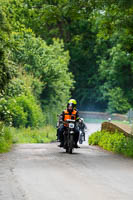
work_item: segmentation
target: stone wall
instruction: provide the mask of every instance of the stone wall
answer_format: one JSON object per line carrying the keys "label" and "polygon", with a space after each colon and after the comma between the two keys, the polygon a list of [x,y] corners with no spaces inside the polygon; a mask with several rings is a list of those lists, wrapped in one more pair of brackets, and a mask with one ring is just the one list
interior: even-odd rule
{"label": "stone wall", "polygon": [[107,122],[103,122],[101,126],[101,130],[106,130],[110,132],[115,132],[116,131],[124,133],[124,135],[128,136],[132,136],[133,138],[133,135],[131,131],[131,126],[126,124],[116,123]]}

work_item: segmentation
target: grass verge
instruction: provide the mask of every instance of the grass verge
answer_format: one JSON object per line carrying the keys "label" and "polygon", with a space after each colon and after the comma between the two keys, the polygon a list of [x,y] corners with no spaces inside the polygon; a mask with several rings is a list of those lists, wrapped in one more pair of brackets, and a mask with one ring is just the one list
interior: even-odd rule
{"label": "grass verge", "polygon": [[25,128],[18,129],[14,128],[11,128],[11,132],[13,139],[13,143],[48,143],[52,142],[56,140],[56,129],[54,127],[50,126],[47,126],[39,129]]}
{"label": "grass verge", "polygon": [[15,144],[18,143],[47,143],[54,142],[56,139],[56,129],[52,126],[48,126],[38,129],[27,128],[23,128],[19,129],[11,127],[7,127],[3,124],[5,123],[0,122],[0,153],[4,153],[10,151],[11,148],[13,143]]}
{"label": "grass verge", "polygon": [[127,137],[122,133],[114,132],[116,133],[111,133],[104,131],[98,131],[94,133],[89,137],[89,144],[92,145],[98,145],[104,149],[110,151],[117,153],[119,153],[129,157],[132,157],[133,159],[133,138],[129,137]]}

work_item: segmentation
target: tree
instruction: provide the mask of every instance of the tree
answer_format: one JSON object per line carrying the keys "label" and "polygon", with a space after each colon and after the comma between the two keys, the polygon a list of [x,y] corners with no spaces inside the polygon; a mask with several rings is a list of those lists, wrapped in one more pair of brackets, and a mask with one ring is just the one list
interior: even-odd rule
{"label": "tree", "polygon": [[2,9],[0,7],[0,94],[2,91],[3,93],[6,86],[12,77],[15,72],[14,66],[10,59],[10,54],[9,43],[10,31],[10,27],[7,21],[6,16]]}
{"label": "tree", "polygon": [[[85,104],[89,105],[97,103],[96,96],[99,95],[98,86],[99,82],[96,75],[98,69],[98,65],[96,63],[96,56],[94,52],[95,41],[96,39],[96,34],[91,30],[92,28],[91,20],[88,19],[95,6],[95,2],[91,1],[90,2],[84,1],[65,0],[59,1],[39,1],[35,0],[31,2],[22,0],[18,2],[17,0],[12,0],[12,4],[8,5],[9,19],[13,25],[15,30],[19,30],[22,25],[28,28],[30,27],[36,35],[41,37],[43,39],[49,44],[51,44],[53,37],[63,39],[64,43],[65,49],[69,50],[71,58],[69,68],[74,75],[76,81],[75,84],[75,90],[72,91],[72,95],[77,98],[81,106]],[[13,11],[9,14],[9,10]],[[18,22],[16,25],[16,18]],[[96,95],[93,94],[96,93]]]}
{"label": "tree", "polygon": [[34,34],[30,30],[26,30],[20,33],[14,33],[13,36],[13,40],[16,44],[17,46],[18,47],[13,49],[13,58],[14,62],[21,64],[26,71],[30,74],[31,74],[42,83],[43,89],[40,95],[40,99],[42,103],[42,107],[54,105],[55,105],[57,109],[61,109],[65,105],[67,101],[70,96],[70,90],[73,86],[73,82],[72,75],[68,70],[69,56],[68,52],[64,50],[63,42],[59,40],[54,40],[52,44],[48,46],[40,37],[36,38]]}
{"label": "tree", "polygon": [[[128,103],[131,107],[133,104],[132,90],[133,86],[132,74],[133,40],[133,5],[132,0],[127,1],[125,0],[114,0],[106,1],[92,0],[88,1],[84,0],[48,0],[44,1],[32,0],[7,0],[3,5],[3,9],[5,13],[13,31],[19,33],[17,37],[17,41],[22,43],[15,51],[20,57],[14,58],[19,60],[26,70],[34,75],[39,82],[43,83],[45,88],[43,90],[40,97],[43,104],[49,105],[57,103],[65,102],[69,95],[68,94],[72,85],[69,81],[69,87],[65,81],[66,88],[64,94],[68,93],[65,97],[59,95],[64,88],[61,84],[61,77],[54,72],[53,67],[56,72],[61,69],[55,66],[54,62],[58,65],[61,58],[60,52],[64,54],[61,50],[57,51],[55,47],[60,45],[59,50],[62,44],[56,40],[55,40],[58,44],[53,43],[53,38],[59,38],[63,40],[64,46],[62,49],[68,50],[70,54],[69,70],[73,73],[75,81],[75,89],[71,91],[73,97],[77,99],[80,105],[80,108],[96,109],[103,110],[109,109],[111,99],[109,91],[113,91],[114,88],[120,88],[122,98],[129,102]],[[37,44],[40,45],[46,43],[42,48],[46,48],[48,52],[55,51],[55,58],[50,52],[48,58],[46,56]],[[23,35],[26,29],[28,29],[35,34],[32,36]],[[34,53],[41,51],[45,58],[44,60],[38,52],[36,56],[31,53],[31,48]],[[41,63],[44,67],[44,71],[42,75],[42,67],[36,67]],[[35,47],[28,41],[28,37],[30,38]],[[71,73],[67,73],[70,81]],[[66,55],[67,61],[64,62],[68,64],[68,55]],[[56,86],[56,80],[59,80],[58,84]],[[30,50],[26,45],[26,44],[30,46]],[[56,59],[59,52],[60,56]],[[23,44],[23,38],[26,42]],[[48,65],[48,71],[47,69],[46,65]],[[125,107],[124,110],[121,112],[125,112]],[[121,111],[116,109],[119,112]]]}
{"label": "tree", "polygon": [[[132,34],[133,20],[132,16],[133,12],[133,5],[129,5],[125,6],[124,1],[115,1],[111,5],[109,1],[106,5],[105,3],[104,11],[100,12],[97,12],[97,16],[96,21],[98,34],[97,35],[97,43],[96,48],[98,52],[99,49],[100,55],[98,60],[99,66],[100,77],[104,84],[100,86],[101,90],[105,97],[106,102],[110,101],[110,95],[109,91],[114,91],[113,88],[120,88],[124,100],[126,97],[126,100],[130,106],[133,106],[132,101],[133,97],[132,93],[133,85],[133,73],[132,75],[133,69],[133,64],[132,60],[133,56],[132,49],[132,44],[133,38]],[[125,109],[120,112],[125,112],[130,108],[127,105],[127,110]],[[115,104],[121,104],[118,98]],[[110,105],[112,103],[108,103],[108,110]],[[114,110],[119,112],[119,109]],[[117,98],[119,95],[119,91],[118,93]],[[98,47],[101,46],[101,48]]]}

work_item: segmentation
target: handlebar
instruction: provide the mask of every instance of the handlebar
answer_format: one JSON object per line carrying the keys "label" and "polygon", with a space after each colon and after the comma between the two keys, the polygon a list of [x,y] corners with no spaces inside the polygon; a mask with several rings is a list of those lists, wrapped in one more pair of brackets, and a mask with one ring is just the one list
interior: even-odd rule
{"label": "handlebar", "polygon": [[67,119],[69,120],[63,121],[63,124],[70,123],[75,123],[77,121],[75,120]]}

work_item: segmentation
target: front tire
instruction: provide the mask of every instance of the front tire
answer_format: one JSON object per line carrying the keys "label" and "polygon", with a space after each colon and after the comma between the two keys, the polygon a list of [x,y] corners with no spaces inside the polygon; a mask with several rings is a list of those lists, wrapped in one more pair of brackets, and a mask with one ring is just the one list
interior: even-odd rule
{"label": "front tire", "polygon": [[69,150],[67,146],[66,149],[66,153],[69,153]]}
{"label": "front tire", "polygon": [[74,144],[73,135],[70,135],[70,139],[69,148],[69,153],[72,154],[73,152],[73,148]]}
{"label": "front tire", "polygon": [[72,154],[73,153],[73,149],[69,149],[69,153]]}
{"label": "front tire", "polygon": [[82,144],[83,142],[82,133],[80,133],[79,136],[79,144]]}

